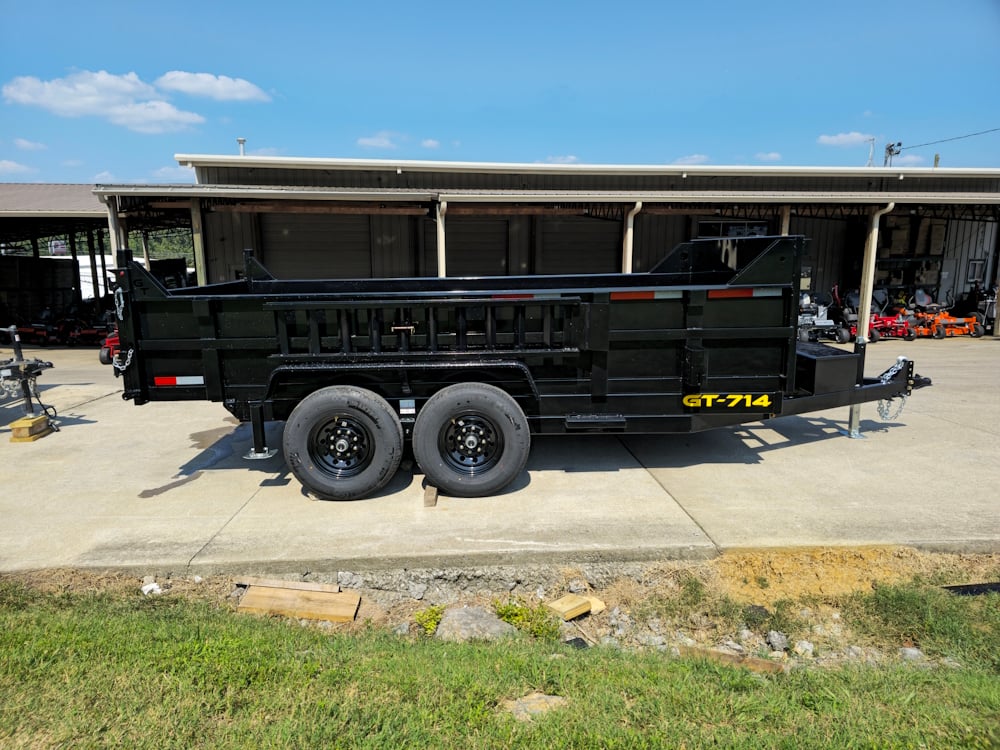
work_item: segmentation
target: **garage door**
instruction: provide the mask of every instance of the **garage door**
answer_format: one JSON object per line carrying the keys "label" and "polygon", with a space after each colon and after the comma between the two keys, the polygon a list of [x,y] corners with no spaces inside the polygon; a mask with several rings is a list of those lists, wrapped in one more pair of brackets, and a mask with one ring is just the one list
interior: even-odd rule
{"label": "garage door", "polygon": [[363,278],[372,276],[372,262],[369,217],[348,215],[308,215],[263,214],[260,218],[263,263],[277,278]]}

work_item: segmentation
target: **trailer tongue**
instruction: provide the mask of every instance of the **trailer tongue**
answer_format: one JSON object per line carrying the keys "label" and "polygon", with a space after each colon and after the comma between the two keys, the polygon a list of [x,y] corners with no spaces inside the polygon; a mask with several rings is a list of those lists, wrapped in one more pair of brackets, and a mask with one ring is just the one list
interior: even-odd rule
{"label": "trailer tongue", "polygon": [[865,346],[850,351],[797,340],[800,261],[806,242],[801,236],[696,240],[678,246],[648,273],[514,277],[321,280],[278,280],[246,253],[244,279],[205,287],[167,289],[124,252],[120,255],[116,299],[121,346],[116,369],[124,378],[124,398],[135,402],[211,399],[253,426],[254,455],[269,455],[264,428],[266,420],[285,420],[282,448],[291,472],[316,496],[333,499],[358,499],[383,487],[396,471],[407,440],[429,483],[454,496],[481,496],[499,492],[524,470],[533,434],[690,432],[878,400],[906,398],[914,387],[913,363],[903,357],[877,378],[864,377]]}

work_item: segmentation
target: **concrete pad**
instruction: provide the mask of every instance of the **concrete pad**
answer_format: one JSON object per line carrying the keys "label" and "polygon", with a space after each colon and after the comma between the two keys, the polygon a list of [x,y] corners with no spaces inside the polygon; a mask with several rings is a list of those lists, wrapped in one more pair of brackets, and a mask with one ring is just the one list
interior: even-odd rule
{"label": "concrete pad", "polygon": [[[1000,552],[1000,515],[995,498],[1000,482],[1000,340],[945,339],[879,343],[869,348],[869,368],[874,374],[890,366],[899,352],[911,356],[936,385],[915,393],[898,419],[882,425],[873,403],[862,406],[864,440],[846,439],[847,408],[700,434],[659,437],[536,437],[526,473],[505,493],[494,498],[463,499],[440,496],[436,507],[423,507],[423,476],[405,467],[379,496],[349,503],[314,500],[290,475],[280,454],[262,462],[242,459],[251,444],[249,426],[237,424],[219,404],[199,402],[156,403],[138,407],[123,401],[112,368],[98,364],[96,349],[28,350],[25,355],[55,362],[38,380],[43,401],[58,408],[60,431],[33,443],[10,444],[7,424],[22,415],[18,402],[0,403],[0,571],[62,566],[142,568],[147,571],[310,572],[328,574],[363,566],[412,567],[706,557],[731,547],[875,544],[912,544],[929,548]],[[268,425],[268,444],[280,448],[281,424]]]}
{"label": "concrete pad", "polygon": [[1000,538],[1000,513],[996,500],[1000,482],[1000,343],[993,339],[960,339],[882,342],[869,348],[867,363],[872,374],[886,368],[901,350],[916,362],[918,372],[934,379],[933,387],[915,392],[896,421],[882,423],[874,403],[861,406],[863,440],[846,439],[848,409],[840,409],[693,435],[626,439],[629,448],[720,548],[801,545],[911,544],[926,548],[971,551],[997,551]]}

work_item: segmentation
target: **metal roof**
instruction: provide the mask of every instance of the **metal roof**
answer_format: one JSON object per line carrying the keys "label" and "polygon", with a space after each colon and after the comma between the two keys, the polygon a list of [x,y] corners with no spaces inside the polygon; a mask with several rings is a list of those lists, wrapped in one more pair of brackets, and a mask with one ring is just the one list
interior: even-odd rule
{"label": "metal roof", "polygon": [[838,177],[911,176],[1000,178],[1000,168],[834,167],[810,166],[751,166],[679,165],[673,164],[653,165],[513,163],[364,159],[175,154],[175,158],[180,165],[194,168],[209,167],[260,168],[342,171],[358,170],[511,174],[516,173],[555,174],[672,175],[799,177],[818,176]]}
{"label": "metal roof", "polygon": [[0,183],[0,218],[41,218],[48,217],[71,218],[90,218],[105,220],[107,216],[107,209],[93,192],[94,186],[89,184]]}
{"label": "metal roof", "polygon": [[[115,196],[201,198],[371,201],[438,201],[480,203],[522,203],[575,202],[632,203],[638,201],[653,203],[753,203],[794,204],[798,203],[869,204],[893,201],[898,204],[979,205],[1000,205],[1000,192],[914,192],[901,189],[874,190],[870,192],[836,191],[775,191],[744,189],[738,190],[649,191],[639,190],[609,191],[537,190],[469,190],[451,189],[436,191],[400,188],[366,189],[283,186],[200,185],[130,185],[97,185],[92,192],[102,200]],[[903,184],[897,179],[893,184]]]}

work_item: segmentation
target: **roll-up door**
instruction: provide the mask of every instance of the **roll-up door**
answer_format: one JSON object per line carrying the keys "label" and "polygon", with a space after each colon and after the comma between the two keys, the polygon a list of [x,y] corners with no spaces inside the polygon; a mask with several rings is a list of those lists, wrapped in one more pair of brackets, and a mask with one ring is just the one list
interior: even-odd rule
{"label": "roll-up door", "polygon": [[369,216],[360,215],[262,214],[261,219],[262,253],[264,265],[277,277],[286,279],[329,278],[366,278],[372,276],[372,259]]}
{"label": "roll-up door", "polygon": [[537,272],[544,274],[583,273],[613,273],[621,270],[622,241],[622,222],[588,217],[543,217],[542,222],[542,245],[536,267]]}
{"label": "roll-up door", "polygon": [[463,217],[449,217],[446,221],[446,267],[448,276],[503,276],[508,274],[508,228],[506,219],[487,219]]}

